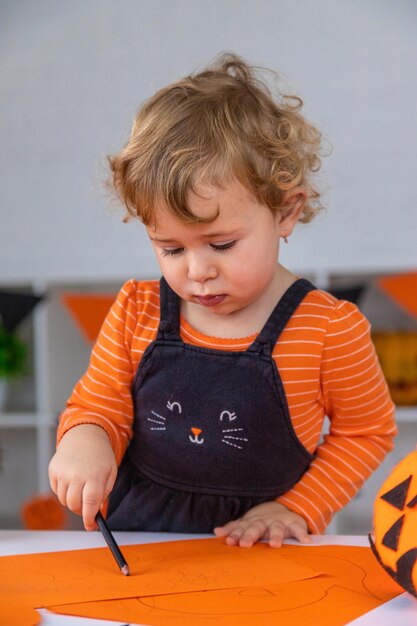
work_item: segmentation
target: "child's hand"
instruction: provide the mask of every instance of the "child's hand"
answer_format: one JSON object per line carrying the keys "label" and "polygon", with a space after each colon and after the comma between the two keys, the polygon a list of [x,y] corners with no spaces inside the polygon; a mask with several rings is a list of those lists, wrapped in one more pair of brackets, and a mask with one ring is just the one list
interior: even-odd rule
{"label": "child's hand", "polygon": [[303,543],[310,543],[306,521],[300,516],[277,502],[273,501],[255,506],[239,519],[230,522],[223,526],[214,529],[214,534],[219,537],[226,537],[227,545],[238,545],[242,547],[250,547],[261,539],[267,539],[271,547],[280,547],[284,539],[292,537]]}
{"label": "child's hand", "polygon": [[74,427],[64,435],[49,466],[49,475],[51,487],[58,497],[61,503],[75,513],[82,515],[85,530],[93,530],[97,528],[95,516],[101,505],[112,489],[117,475],[117,466],[113,450],[106,432],[98,426],[91,424],[82,424]]}

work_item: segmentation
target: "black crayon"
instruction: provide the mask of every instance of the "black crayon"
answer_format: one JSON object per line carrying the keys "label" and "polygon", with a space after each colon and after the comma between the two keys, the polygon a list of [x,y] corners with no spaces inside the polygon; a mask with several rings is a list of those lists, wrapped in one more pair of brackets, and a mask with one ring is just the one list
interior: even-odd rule
{"label": "black crayon", "polygon": [[116,542],[107,524],[100,511],[96,515],[95,519],[102,534],[107,544],[121,571],[125,576],[129,576],[129,568],[126,561],[121,552],[119,547]]}

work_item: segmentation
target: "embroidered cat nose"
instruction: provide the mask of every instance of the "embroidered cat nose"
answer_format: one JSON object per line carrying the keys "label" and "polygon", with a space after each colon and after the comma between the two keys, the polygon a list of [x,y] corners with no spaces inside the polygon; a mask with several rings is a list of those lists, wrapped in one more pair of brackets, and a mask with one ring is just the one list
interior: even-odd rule
{"label": "embroidered cat nose", "polygon": [[200,433],[201,435],[202,430],[198,428],[193,427],[192,429],[191,427],[191,432],[197,437]]}

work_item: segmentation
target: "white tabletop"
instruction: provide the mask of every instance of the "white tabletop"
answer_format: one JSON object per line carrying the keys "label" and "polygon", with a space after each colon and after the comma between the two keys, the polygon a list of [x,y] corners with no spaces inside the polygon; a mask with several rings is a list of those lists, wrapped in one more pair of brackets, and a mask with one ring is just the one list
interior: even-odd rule
{"label": "white tabletop", "polygon": [[[82,531],[34,531],[0,530],[0,556],[79,549],[106,546],[100,533],[96,532],[89,533]],[[417,626],[417,600],[405,593],[351,622],[351,626]],[[205,538],[211,535],[190,535],[166,533],[119,532],[113,533],[120,546],[124,545],[188,539]],[[51,613],[45,610],[40,610],[42,618],[41,626],[127,626],[125,622],[119,622],[62,616]],[[369,546],[367,537],[361,536],[348,536],[325,535],[321,536],[312,536],[312,545],[340,545]],[[292,541],[286,543],[298,543]]]}

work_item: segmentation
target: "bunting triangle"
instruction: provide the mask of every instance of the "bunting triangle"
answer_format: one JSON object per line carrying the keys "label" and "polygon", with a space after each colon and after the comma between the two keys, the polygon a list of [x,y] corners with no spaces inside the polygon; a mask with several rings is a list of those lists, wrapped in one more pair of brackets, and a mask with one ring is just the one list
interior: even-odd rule
{"label": "bunting triangle", "polygon": [[417,272],[407,273],[382,277],[378,281],[378,286],[383,290],[404,310],[410,315],[417,319]]}
{"label": "bunting triangle", "polygon": [[73,318],[82,334],[87,341],[93,343],[96,339],[106,316],[111,306],[115,300],[115,295],[111,294],[81,293],[66,293],[62,295],[62,301]]}
{"label": "bunting triangle", "polygon": [[333,288],[329,289],[330,293],[339,299],[346,300],[355,304],[358,304],[362,295],[365,290],[365,285],[356,285],[348,287],[340,288]]}
{"label": "bunting triangle", "polygon": [[11,332],[15,331],[19,324],[31,313],[34,308],[43,298],[43,296],[18,292],[0,291],[0,323],[7,331]]}

